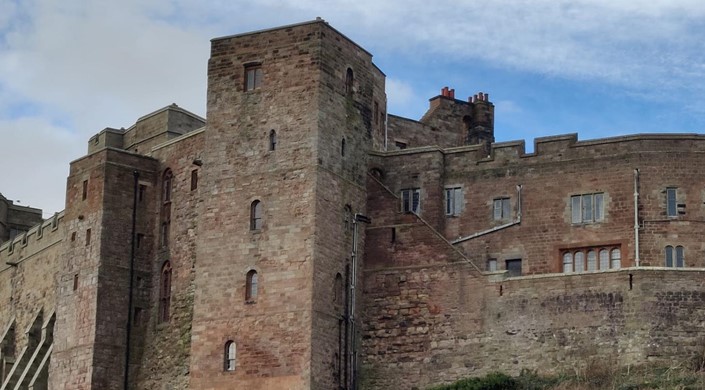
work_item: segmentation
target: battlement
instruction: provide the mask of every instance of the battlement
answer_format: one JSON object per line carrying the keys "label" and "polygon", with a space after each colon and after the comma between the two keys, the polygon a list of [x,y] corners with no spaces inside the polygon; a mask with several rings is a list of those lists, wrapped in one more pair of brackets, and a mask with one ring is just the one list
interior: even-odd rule
{"label": "battlement", "polygon": [[13,201],[6,198],[0,192],[0,243],[9,240],[26,231],[33,225],[42,221],[42,211],[41,209],[15,204]]}
{"label": "battlement", "polygon": [[155,146],[205,126],[205,119],[174,104],[172,104],[140,117],[129,129],[122,128],[118,129],[107,128],[90,138],[88,142],[88,154],[107,147],[128,150],[136,153],[147,154]]}
{"label": "battlement", "polygon": [[15,266],[48,248],[62,241],[64,236],[63,230],[64,211],[56,213],[51,217],[32,227],[27,231],[7,241],[0,244],[0,272]]}

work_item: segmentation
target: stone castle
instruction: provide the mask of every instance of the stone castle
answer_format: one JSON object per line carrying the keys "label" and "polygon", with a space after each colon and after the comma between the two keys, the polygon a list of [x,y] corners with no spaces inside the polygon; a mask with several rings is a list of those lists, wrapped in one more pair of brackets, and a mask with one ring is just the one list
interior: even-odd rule
{"label": "stone castle", "polygon": [[430,101],[429,111],[418,121],[386,114],[385,75],[372,63],[372,55],[320,19],[305,23],[214,39],[208,66],[207,120],[174,105],[149,113],[127,129],[105,128],[88,141],[88,154],[70,163],[65,210],[44,221],[39,210],[22,207],[0,198],[0,389],[418,389],[496,370],[515,373],[524,368],[542,371],[569,370],[594,358],[622,366],[654,361],[681,362],[705,348],[705,167],[705,135],[653,134],[580,141],[575,134],[536,139],[533,153],[525,153],[523,141],[494,143],[494,106],[484,92],[460,101],[448,87]]}

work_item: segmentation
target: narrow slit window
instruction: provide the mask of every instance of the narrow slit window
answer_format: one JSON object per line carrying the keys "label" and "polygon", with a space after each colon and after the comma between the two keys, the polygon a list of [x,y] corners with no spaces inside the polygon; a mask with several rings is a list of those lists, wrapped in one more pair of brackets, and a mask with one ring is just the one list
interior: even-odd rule
{"label": "narrow slit window", "polygon": [[198,187],[198,170],[192,170],[191,175],[191,185],[190,187],[191,191],[196,190]]}
{"label": "narrow slit window", "polygon": [[262,203],[258,200],[256,200],[251,203],[250,226],[250,230],[260,230],[262,227]]}
{"label": "narrow slit window", "polygon": [[82,200],[86,200],[87,199],[88,189],[88,180],[84,180],[82,184]]}
{"label": "narrow slit window", "polygon": [[277,146],[277,135],[276,131],[272,129],[269,134],[269,151],[275,151]]}
{"label": "narrow slit window", "polygon": [[160,323],[168,322],[170,317],[170,308],[171,286],[172,269],[169,261],[166,261],[162,266],[160,282],[160,289],[159,312],[158,319]]}
{"label": "narrow slit window", "polygon": [[230,340],[230,341],[226,342],[224,349],[224,371],[234,371],[236,364],[236,345],[234,341]]}
{"label": "narrow slit window", "polygon": [[666,189],[667,216],[672,217],[677,216],[677,188],[670,187]]}
{"label": "narrow slit window", "polygon": [[247,273],[246,278],[246,297],[245,295],[246,302],[253,302],[257,299],[258,291],[258,273],[254,270],[252,270]]}

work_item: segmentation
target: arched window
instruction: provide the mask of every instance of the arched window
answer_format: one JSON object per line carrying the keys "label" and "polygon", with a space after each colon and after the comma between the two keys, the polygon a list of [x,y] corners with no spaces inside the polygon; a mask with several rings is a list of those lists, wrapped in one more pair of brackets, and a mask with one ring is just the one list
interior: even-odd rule
{"label": "arched window", "polygon": [[341,156],[345,156],[346,142],[345,138],[342,138],[341,143]]}
{"label": "arched window", "polygon": [[619,269],[621,266],[621,252],[619,248],[616,248],[611,251],[611,267],[609,268],[615,269]]}
{"label": "arched window", "polygon": [[163,173],[162,182],[162,202],[161,217],[160,240],[161,246],[164,247],[168,246],[169,241],[170,229],[171,201],[172,197],[173,175],[171,170],[167,168]]}
{"label": "arched window", "polygon": [[230,340],[225,343],[224,350],[224,371],[234,371],[236,364],[236,345],[234,341]]}
{"label": "arched window", "polygon": [[250,218],[250,230],[260,230],[262,226],[262,203],[258,200],[256,200],[251,203]]}
{"label": "arched window", "polygon": [[573,272],[573,257],[571,253],[570,252],[566,252],[563,256],[563,272],[565,273],[569,273]]}
{"label": "arched window", "polygon": [[160,323],[169,321],[170,313],[170,306],[171,284],[172,269],[169,261],[167,261],[162,265],[160,284],[159,314],[158,318]]}
{"label": "arched window", "polygon": [[342,275],[338,272],[335,277],[334,286],[334,304],[337,306],[342,306],[343,300],[343,288]]}
{"label": "arched window", "polygon": [[599,253],[599,264],[600,270],[605,270],[610,268],[609,259],[609,251],[606,249],[601,249]]}
{"label": "arched window", "polygon": [[347,68],[346,75],[345,85],[345,89],[346,95],[350,96],[353,92],[354,76],[353,71],[351,68]]}
{"label": "arched window", "polygon": [[258,291],[258,275],[255,270],[251,270],[247,273],[246,280],[246,295],[245,297],[247,302],[253,302],[257,299]]}
{"label": "arched window", "polygon": [[583,252],[576,252],[574,256],[574,260],[575,272],[579,273],[585,271],[584,254]]}
{"label": "arched window", "polygon": [[272,151],[276,150],[277,140],[277,136],[276,131],[272,129],[269,134],[269,150]]}

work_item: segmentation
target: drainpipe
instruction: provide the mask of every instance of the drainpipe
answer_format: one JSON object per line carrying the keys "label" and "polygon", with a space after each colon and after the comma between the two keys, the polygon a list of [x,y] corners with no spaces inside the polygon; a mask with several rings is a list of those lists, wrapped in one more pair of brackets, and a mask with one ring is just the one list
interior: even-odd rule
{"label": "drainpipe", "polygon": [[640,267],[639,242],[639,232],[638,209],[638,204],[639,194],[638,190],[639,176],[639,170],[634,168],[634,195],[633,193],[634,201],[634,223],[635,245],[635,259],[636,267]]}
{"label": "drainpipe", "polygon": [[130,350],[132,323],[133,299],[133,290],[134,268],[135,255],[136,237],[136,227],[137,205],[139,186],[139,171],[133,171],[134,180],[133,203],[132,218],[131,241],[130,261],[129,270],[129,281],[128,304],[126,336],[125,368],[124,375],[124,390],[129,390],[129,372]]}
{"label": "drainpipe", "polygon": [[388,148],[388,115],[387,108],[388,110],[387,103],[387,99],[385,94],[385,103],[384,108],[385,106],[385,111],[384,124],[383,122],[384,128],[384,151],[386,152]]}
{"label": "drainpipe", "polygon": [[522,214],[522,185],[518,185],[516,186],[517,194],[517,215],[516,220],[519,224],[521,222]]}

